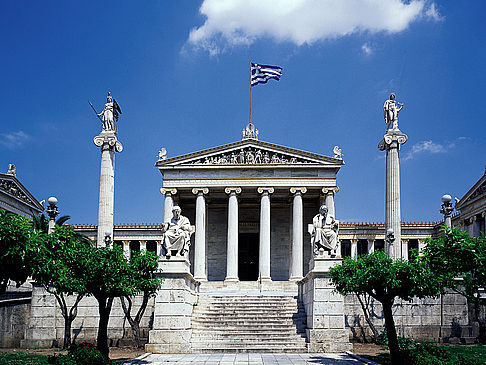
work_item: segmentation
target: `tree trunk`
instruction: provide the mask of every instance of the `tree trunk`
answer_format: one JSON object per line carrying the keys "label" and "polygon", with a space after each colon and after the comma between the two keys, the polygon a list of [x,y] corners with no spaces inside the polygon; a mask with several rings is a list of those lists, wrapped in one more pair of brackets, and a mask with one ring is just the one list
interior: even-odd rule
{"label": "tree trunk", "polygon": [[99,305],[99,322],[97,338],[97,348],[100,352],[103,355],[107,358],[109,358],[109,352],[107,331],[108,323],[112,306],[113,298],[101,297],[96,297]]}
{"label": "tree trunk", "polygon": [[482,314],[481,311],[481,299],[478,298],[478,299],[474,301],[474,312],[475,318],[478,323],[479,327],[479,334],[477,338],[477,341],[481,344],[486,344],[486,315]]}
{"label": "tree trunk", "polygon": [[[362,299],[360,294],[357,294],[357,297],[361,305],[365,319],[371,330],[373,334],[374,340],[373,342],[376,343],[378,338],[378,332],[371,318],[369,308],[369,300],[370,296],[366,294],[363,294],[364,299],[363,297]],[[366,337],[364,340],[365,340],[366,343]]]}
{"label": "tree trunk", "polygon": [[[134,339],[137,347],[142,347],[140,331],[140,322],[146,309],[150,296],[148,292],[143,292],[143,298],[142,303],[134,319],[131,315],[132,301],[128,296],[120,297],[121,304],[126,317],[128,321],[131,326]],[[128,307],[126,306],[125,299],[126,299],[128,303]]]}
{"label": "tree trunk", "polygon": [[400,365],[401,363],[400,351],[398,343],[398,339],[395,326],[393,317],[392,308],[393,302],[384,300],[382,303],[385,322],[385,326],[387,334],[388,340],[388,345],[390,352],[391,365]]}
{"label": "tree trunk", "polygon": [[73,319],[72,319],[68,317],[64,318],[64,337],[63,348],[69,348],[71,345],[71,330]]}

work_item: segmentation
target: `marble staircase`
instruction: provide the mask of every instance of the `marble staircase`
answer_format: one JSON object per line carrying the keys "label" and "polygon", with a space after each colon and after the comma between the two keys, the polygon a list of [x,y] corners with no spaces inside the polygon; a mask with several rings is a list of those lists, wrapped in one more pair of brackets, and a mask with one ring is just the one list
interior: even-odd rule
{"label": "marble staircase", "polygon": [[307,346],[305,338],[305,329],[306,317],[304,308],[294,295],[271,293],[249,294],[208,294],[200,293],[197,306],[194,307],[192,318],[192,331],[191,344],[193,353],[236,352],[271,352],[275,353],[290,352],[307,352]]}

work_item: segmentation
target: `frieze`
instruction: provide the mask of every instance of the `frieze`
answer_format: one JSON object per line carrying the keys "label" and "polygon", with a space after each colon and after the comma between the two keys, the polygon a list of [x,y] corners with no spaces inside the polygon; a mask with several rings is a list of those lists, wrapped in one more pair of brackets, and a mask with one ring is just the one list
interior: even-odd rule
{"label": "frieze", "polygon": [[476,189],[466,201],[467,202],[468,202],[485,193],[486,193],[486,181],[485,181]]}
{"label": "frieze", "polygon": [[27,203],[31,205],[35,205],[35,204],[30,198],[26,196],[16,183],[10,180],[2,179],[0,179],[0,190],[1,190]]}
{"label": "frieze", "polygon": [[249,147],[239,149],[228,153],[224,153],[212,156],[208,156],[202,159],[199,159],[191,162],[191,164],[198,165],[238,165],[269,164],[301,164],[314,163],[312,161],[301,159],[294,156],[257,149]]}

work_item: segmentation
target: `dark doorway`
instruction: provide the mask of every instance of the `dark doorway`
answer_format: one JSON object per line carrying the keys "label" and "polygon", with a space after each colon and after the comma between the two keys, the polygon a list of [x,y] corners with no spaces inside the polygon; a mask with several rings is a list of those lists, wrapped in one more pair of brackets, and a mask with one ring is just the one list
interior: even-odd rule
{"label": "dark doorway", "polygon": [[239,233],[238,252],[238,275],[240,281],[254,281],[258,280],[259,262],[259,233]]}

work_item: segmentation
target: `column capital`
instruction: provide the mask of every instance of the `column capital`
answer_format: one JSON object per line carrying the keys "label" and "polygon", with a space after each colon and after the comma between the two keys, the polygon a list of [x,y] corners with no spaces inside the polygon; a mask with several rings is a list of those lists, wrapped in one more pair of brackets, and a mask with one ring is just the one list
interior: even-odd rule
{"label": "column capital", "polygon": [[305,194],[307,192],[307,188],[305,187],[291,187],[290,189],[290,193],[293,194]]}
{"label": "column capital", "polygon": [[388,130],[381,141],[379,142],[378,147],[379,150],[383,151],[395,148],[399,149],[400,145],[406,143],[408,139],[407,135],[398,130]]}
{"label": "column capital", "polygon": [[482,218],[486,217],[486,211],[484,211],[481,213],[481,217],[484,217]]}
{"label": "column capital", "polygon": [[257,190],[258,193],[264,195],[273,194],[274,192],[274,188],[272,187],[258,187]]}
{"label": "column capital", "polygon": [[336,187],[323,187],[321,191],[325,195],[329,193],[333,193],[335,194],[339,192],[339,187],[335,186]]}
{"label": "column capital", "polygon": [[169,195],[176,195],[177,193],[177,189],[175,188],[162,188],[164,187],[160,188],[160,193],[164,195],[168,194]]}
{"label": "column capital", "polygon": [[146,244],[147,240],[139,240],[139,243],[142,244]]}
{"label": "column capital", "polygon": [[358,243],[359,239],[355,238],[354,238],[350,240],[352,244],[353,243]]}
{"label": "column capital", "polygon": [[240,187],[226,187],[224,191],[225,191],[226,194],[231,195],[241,194],[242,190]]}
{"label": "column capital", "polygon": [[409,243],[410,239],[408,238],[401,238],[402,243],[406,243],[405,244]]}
{"label": "column capital", "polygon": [[475,215],[471,217],[470,220],[471,223],[475,222],[477,220],[477,216]]}
{"label": "column capital", "polygon": [[122,144],[118,141],[114,133],[112,132],[107,132],[103,131],[100,135],[96,136],[93,141],[96,146],[102,148],[102,150],[113,149],[117,152],[122,152],[123,148]]}
{"label": "column capital", "polygon": [[129,240],[122,240],[122,243],[126,245],[129,245],[131,241]]}
{"label": "column capital", "polygon": [[207,195],[209,192],[209,188],[205,187],[201,188],[194,188],[192,189],[192,193],[195,195]]}
{"label": "column capital", "polygon": [[375,238],[368,238],[367,240],[368,244],[371,244],[375,242]]}

